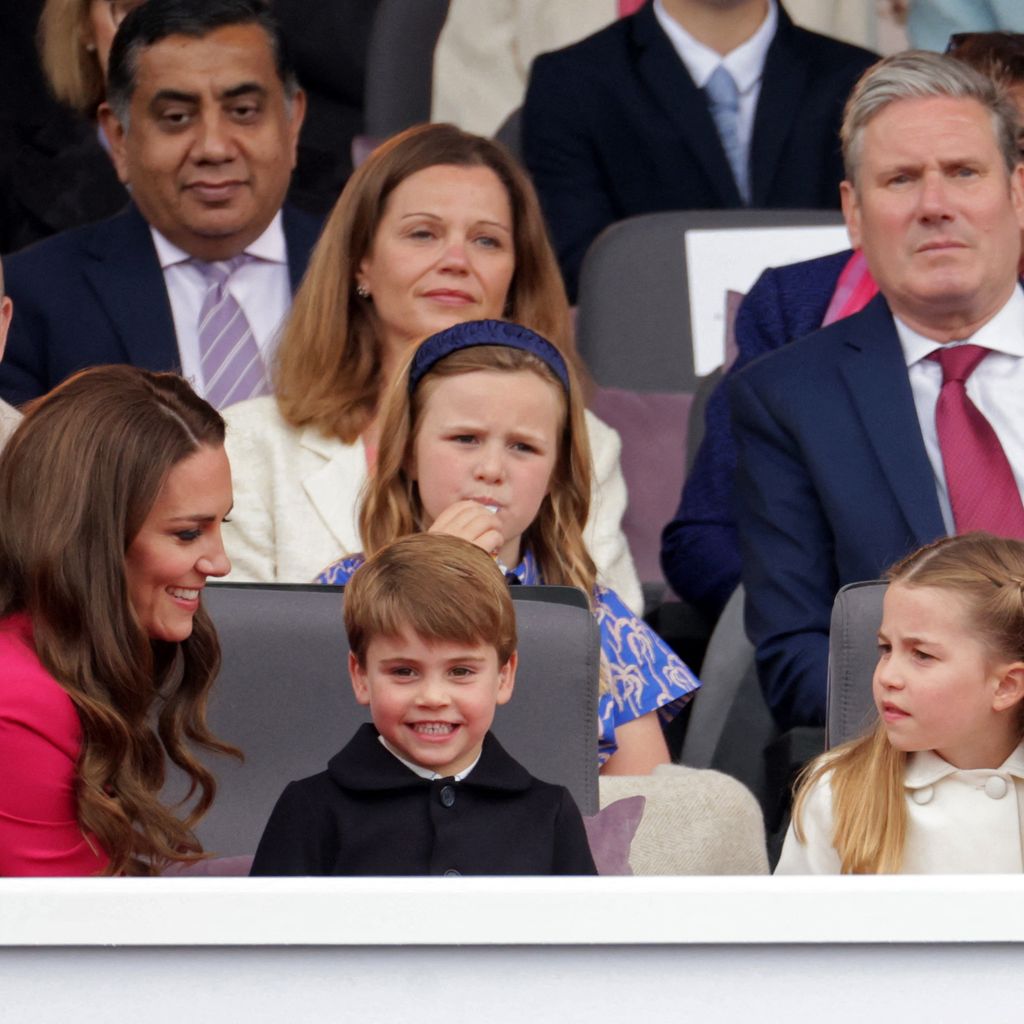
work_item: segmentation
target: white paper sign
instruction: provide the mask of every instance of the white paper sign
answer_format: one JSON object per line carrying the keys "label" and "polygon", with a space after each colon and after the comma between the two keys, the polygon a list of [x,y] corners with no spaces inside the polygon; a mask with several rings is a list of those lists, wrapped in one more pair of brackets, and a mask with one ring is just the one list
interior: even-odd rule
{"label": "white paper sign", "polygon": [[764,269],[770,266],[779,266],[837,252],[850,246],[843,226],[796,226],[765,228],[694,229],[686,232],[685,239],[695,371],[700,376],[710,373],[724,362],[726,335],[726,295],[729,290],[746,294]]}

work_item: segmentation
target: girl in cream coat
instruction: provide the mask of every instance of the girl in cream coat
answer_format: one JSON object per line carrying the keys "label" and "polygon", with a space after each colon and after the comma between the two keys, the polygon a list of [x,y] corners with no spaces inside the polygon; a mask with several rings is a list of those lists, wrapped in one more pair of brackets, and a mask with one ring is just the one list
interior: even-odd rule
{"label": "girl in cream coat", "polygon": [[912,554],[890,571],[879,637],[879,661],[872,683],[880,721],[870,735],[838,747],[813,763],[798,795],[777,873],[953,873],[1022,872],[1024,797],[1024,543],[983,533],[970,533],[940,540]]}

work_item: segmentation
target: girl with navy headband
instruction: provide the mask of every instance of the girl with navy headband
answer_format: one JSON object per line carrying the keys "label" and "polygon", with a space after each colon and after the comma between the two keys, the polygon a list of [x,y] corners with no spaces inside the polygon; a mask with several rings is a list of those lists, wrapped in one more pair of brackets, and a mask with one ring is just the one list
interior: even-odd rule
{"label": "girl with navy headband", "polygon": [[691,697],[700,683],[669,647],[625,606],[615,592],[601,585],[582,536],[590,506],[591,466],[579,386],[573,370],[550,342],[527,328],[500,320],[464,322],[429,337],[411,356],[385,399],[377,470],[363,494],[358,523],[365,553],[337,560],[318,577],[318,583],[344,584],[367,557],[401,536],[422,530],[452,534],[467,539],[491,553],[513,582],[577,586],[590,596],[602,639],[599,758],[604,772],[641,775],[670,760],[659,721],[671,719]]}

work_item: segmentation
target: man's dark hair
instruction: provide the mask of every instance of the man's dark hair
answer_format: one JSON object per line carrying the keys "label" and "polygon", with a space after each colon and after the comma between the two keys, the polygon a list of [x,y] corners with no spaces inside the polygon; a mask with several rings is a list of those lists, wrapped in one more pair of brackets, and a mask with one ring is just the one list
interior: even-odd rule
{"label": "man's dark hair", "polygon": [[267,0],[149,0],[129,12],[117,30],[109,55],[107,99],[121,123],[127,127],[131,98],[135,88],[139,60],[143,50],[172,35],[182,35],[198,39],[223,26],[257,24],[266,32],[274,56],[276,69],[288,100],[295,96],[298,84],[284,38]]}

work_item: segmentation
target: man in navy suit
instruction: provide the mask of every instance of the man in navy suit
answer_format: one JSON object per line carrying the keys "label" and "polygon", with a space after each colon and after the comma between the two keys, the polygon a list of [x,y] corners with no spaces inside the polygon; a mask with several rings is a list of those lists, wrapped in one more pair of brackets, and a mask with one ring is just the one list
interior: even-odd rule
{"label": "man in navy suit", "polygon": [[[522,117],[523,154],[540,196],[571,296],[575,293],[581,262],[589,244],[607,225],[628,216],[666,210],[742,207],[827,208],[836,206],[842,170],[837,133],[845,100],[856,79],[877,57],[868,51],[795,27],[777,0],[653,0],[636,13],[565,49],[537,57],[532,69]],[[716,85],[724,70],[736,91],[731,128],[719,115]]]}
{"label": "man in navy suit", "polygon": [[852,95],[842,134],[846,172],[841,198],[852,244],[863,251],[881,293],[861,312],[767,355],[735,375],[729,390],[738,455],[737,514],[747,601],[747,631],[757,648],[758,669],[768,702],[781,725],[820,724],[825,717],[828,632],[834,594],[847,582],[877,578],[895,559],[958,528],[935,411],[945,374],[935,357],[964,341],[988,350],[967,381],[967,395],[991,426],[1013,473],[1009,485],[1017,502],[1024,473],[1024,298],[1017,277],[1024,213],[1024,168],[1018,162],[1015,110],[987,79],[951,58],[913,52],[888,58],[863,77]]}
{"label": "man in navy suit", "polygon": [[72,372],[97,363],[127,363],[154,370],[180,370],[204,394],[211,364],[204,364],[201,315],[211,289],[211,266],[229,267],[226,300],[241,311],[263,363],[269,364],[279,328],[318,234],[315,220],[283,206],[306,102],[286,59],[277,27],[262,0],[151,0],[131,11],[118,29],[110,55],[107,102],[99,115],[120,178],[130,189],[133,202],[123,213],[93,225],[57,235],[8,258],[8,289],[19,309],[0,377],[0,396],[16,405],[47,391]]}

